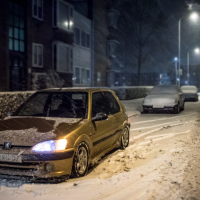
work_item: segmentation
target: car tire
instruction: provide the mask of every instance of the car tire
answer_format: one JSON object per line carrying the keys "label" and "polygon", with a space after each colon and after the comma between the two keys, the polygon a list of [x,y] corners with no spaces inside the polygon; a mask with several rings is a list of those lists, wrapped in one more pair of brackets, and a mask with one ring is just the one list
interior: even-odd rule
{"label": "car tire", "polygon": [[149,113],[148,110],[144,109],[143,108],[143,112],[144,114]]}
{"label": "car tire", "polygon": [[71,176],[75,178],[82,177],[86,175],[88,171],[89,152],[88,145],[87,147],[86,143],[82,142],[78,147],[75,153],[73,161],[72,172]]}
{"label": "car tire", "polygon": [[184,111],[185,103],[184,101],[183,105],[180,110],[183,111]]}
{"label": "car tire", "polygon": [[122,136],[121,139],[121,149],[123,150],[128,147],[129,143],[129,138],[130,134],[129,127],[127,126],[125,126],[123,130]]}
{"label": "car tire", "polygon": [[174,108],[174,114],[179,114],[180,110],[180,107],[179,102]]}

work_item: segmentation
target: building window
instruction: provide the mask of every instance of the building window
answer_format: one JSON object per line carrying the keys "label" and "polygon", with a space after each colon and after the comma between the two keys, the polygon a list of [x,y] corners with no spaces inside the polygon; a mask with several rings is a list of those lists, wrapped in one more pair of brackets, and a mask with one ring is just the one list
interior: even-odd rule
{"label": "building window", "polygon": [[43,0],[33,0],[32,3],[32,16],[37,19],[42,20],[43,20]]}
{"label": "building window", "polygon": [[43,45],[39,44],[33,43],[32,58],[33,67],[37,67],[42,68],[43,66]]}
{"label": "building window", "polygon": [[107,48],[108,56],[111,57],[115,57],[115,51],[117,47],[117,43],[119,42],[113,40],[111,41],[112,40],[108,41]]}
{"label": "building window", "polygon": [[81,31],[81,45],[84,47],[86,47],[86,33],[83,31]]}
{"label": "building window", "polygon": [[59,42],[54,44],[53,45],[53,66],[54,64],[53,68],[58,72],[68,73],[72,73],[73,71],[73,47],[64,43]]}
{"label": "building window", "polygon": [[12,2],[10,0],[9,5],[9,50],[23,52],[25,51],[25,10],[23,6]]}
{"label": "building window", "polygon": [[90,48],[90,36],[87,32],[86,34],[86,47],[89,48]]}
{"label": "building window", "polygon": [[101,85],[101,73],[99,72],[97,72],[97,87],[100,87]]}
{"label": "building window", "polygon": [[90,48],[90,34],[86,33],[85,31],[81,31],[81,46],[88,48]]}
{"label": "building window", "polygon": [[85,85],[90,85],[90,70],[85,68],[83,68],[75,67],[74,76],[73,81],[74,79],[74,84]]}
{"label": "building window", "polygon": [[80,29],[76,28],[74,28],[74,43],[78,45],[80,45]]}
{"label": "building window", "polygon": [[61,0],[53,0],[53,27],[57,27],[63,29],[67,31],[73,32],[73,24],[74,26],[73,17],[73,9],[72,5],[69,4]]}

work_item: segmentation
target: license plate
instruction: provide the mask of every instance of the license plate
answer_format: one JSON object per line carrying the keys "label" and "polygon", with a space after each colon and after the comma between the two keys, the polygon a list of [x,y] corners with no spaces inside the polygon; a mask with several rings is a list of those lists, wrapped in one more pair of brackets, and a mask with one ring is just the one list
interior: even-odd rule
{"label": "license plate", "polygon": [[18,163],[22,163],[22,159],[21,155],[9,154],[0,154],[0,162],[11,162]]}
{"label": "license plate", "polygon": [[164,108],[164,105],[153,105],[153,108]]}

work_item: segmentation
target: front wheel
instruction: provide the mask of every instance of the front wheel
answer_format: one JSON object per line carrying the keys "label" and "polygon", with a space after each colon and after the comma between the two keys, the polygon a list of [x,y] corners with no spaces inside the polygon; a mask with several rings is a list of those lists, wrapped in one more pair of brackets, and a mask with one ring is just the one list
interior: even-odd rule
{"label": "front wheel", "polygon": [[123,149],[124,150],[127,146],[128,148],[129,142],[129,129],[126,125],[125,128],[124,128],[121,140],[121,149]]}
{"label": "front wheel", "polygon": [[89,154],[88,156],[89,152],[88,147],[84,142],[82,143],[81,143],[77,149],[77,151],[75,153],[73,161],[72,173],[72,177],[79,178],[77,177],[82,177],[86,175],[88,170],[88,162]]}

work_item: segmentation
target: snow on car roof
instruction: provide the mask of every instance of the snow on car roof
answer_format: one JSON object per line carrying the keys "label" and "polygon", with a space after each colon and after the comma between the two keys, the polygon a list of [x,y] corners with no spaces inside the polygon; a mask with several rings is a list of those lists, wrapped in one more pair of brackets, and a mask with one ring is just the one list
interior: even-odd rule
{"label": "snow on car roof", "polygon": [[187,93],[188,91],[193,93],[197,93],[198,91],[197,87],[192,85],[184,85],[186,86],[182,86],[181,89],[183,92],[183,93]]}
{"label": "snow on car roof", "polygon": [[178,93],[179,91],[179,90],[178,86],[174,85],[157,85],[156,87],[155,85],[151,92],[151,94],[166,94],[164,93],[171,94]]}

